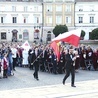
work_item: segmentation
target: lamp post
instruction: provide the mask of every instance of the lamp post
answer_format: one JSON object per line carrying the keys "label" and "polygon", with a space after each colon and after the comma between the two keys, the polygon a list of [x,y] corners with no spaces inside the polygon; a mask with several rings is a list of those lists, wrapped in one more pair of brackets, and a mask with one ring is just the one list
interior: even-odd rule
{"label": "lamp post", "polygon": [[44,20],[44,7],[43,0],[42,1],[42,28],[40,41],[42,44],[43,40],[42,37],[43,39],[43,32]]}

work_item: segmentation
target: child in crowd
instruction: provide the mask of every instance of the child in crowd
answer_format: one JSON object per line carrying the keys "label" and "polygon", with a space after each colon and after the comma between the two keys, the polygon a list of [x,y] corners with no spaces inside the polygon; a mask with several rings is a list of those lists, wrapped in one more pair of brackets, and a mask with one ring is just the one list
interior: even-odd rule
{"label": "child in crowd", "polygon": [[4,53],[4,58],[2,60],[3,74],[3,78],[7,78],[8,65],[9,65],[7,57],[8,54],[6,53]]}

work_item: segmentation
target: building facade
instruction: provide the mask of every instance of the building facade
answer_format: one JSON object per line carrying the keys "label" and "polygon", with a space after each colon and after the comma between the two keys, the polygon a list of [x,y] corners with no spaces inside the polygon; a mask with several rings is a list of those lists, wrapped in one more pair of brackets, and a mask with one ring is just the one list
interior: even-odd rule
{"label": "building facade", "polygon": [[44,28],[43,32],[44,32],[46,39],[46,40],[50,41],[54,36],[53,33],[53,29],[56,25],[63,24],[63,25],[66,24],[68,26],[69,30],[73,29],[74,27],[74,22],[75,24],[74,19],[74,0],[44,0],[44,13],[43,11],[44,15],[43,13],[44,17]]}
{"label": "building facade", "polygon": [[40,40],[41,36],[42,28],[41,30],[42,26],[42,3],[40,2],[33,1],[33,0],[28,2],[28,0],[0,0],[0,40],[3,41],[23,41],[27,40],[29,41]]}
{"label": "building facade", "polygon": [[93,29],[98,28],[98,19],[97,21],[98,13],[98,9],[97,8],[98,4],[98,0],[76,0],[75,5],[75,29],[78,28],[80,28],[86,32],[85,38],[83,39],[88,40],[89,38],[89,34]]}
{"label": "building facade", "polygon": [[98,19],[97,21],[98,13],[98,8],[97,10],[98,1],[96,0],[0,0],[0,41],[23,41],[27,40],[31,42],[36,41],[41,41],[45,42],[50,41],[54,37],[53,32],[53,28],[57,25],[62,24],[64,25],[65,23],[68,27],[68,29],[69,31],[75,29],[80,28],[86,32],[86,35],[84,39],[89,39],[89,31],[90,33],[93,29],[98,27]]}
{"label": "building facade", "polygon": [[33,41],[45,41],[43,42],[49,41],[54,37],[53,32],[52,33],[54,27],[58,24],[66,24],[69,28],[73,28],[74,26],[74,1],[72,0],[0,0],[0,40],[3,41],[23,41],[27,40],[32,42]]}

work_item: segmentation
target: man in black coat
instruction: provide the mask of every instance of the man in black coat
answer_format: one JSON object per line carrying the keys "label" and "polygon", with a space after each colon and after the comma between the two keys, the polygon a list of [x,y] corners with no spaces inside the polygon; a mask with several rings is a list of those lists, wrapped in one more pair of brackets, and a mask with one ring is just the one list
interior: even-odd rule
{"label": "man in black coat", "polygon": [[33,70],[33,64],[32,66],[33,60],[32,56],[34,51],[33,49],[29,49],[28,54],[29,55],[28,58],[29,66],[30,70]]}
{"label": "man in black coat", "polygon": [[66,80],[69,76],[71,72],[71,86],[73,87],[77,87],[74,85],[75,75],[75,69],[74,62],[76,58],[73,54],[73,49],[69,49],[68,53],[65,55],[66,63],[66,74],[63,79],[63,83],[64,85]]}
{"label": "man in black coat", "polygon": [[39,64],[39,58],[38,47],[36,47],[33,54],[33,60],[34,64],[33,62],[34,68],[34,74],[33,74],[35,79],[38,80],[39,80],[38,76]]}

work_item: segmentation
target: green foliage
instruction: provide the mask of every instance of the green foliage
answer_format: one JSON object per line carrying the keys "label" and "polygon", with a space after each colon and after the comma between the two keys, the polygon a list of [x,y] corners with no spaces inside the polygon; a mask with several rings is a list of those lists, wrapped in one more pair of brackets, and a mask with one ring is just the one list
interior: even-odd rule
{"label": "green foliage", "polygon": [[84,37],[85,35],[85,31],[82,30],[81,33],[81,37]]}
{"label": "green foliage", "polygon": [[90,32],[90,39],[93,40],[98,40],[98,28],[95,29],[91,31],[93,32]]}
{"label": "green foliage", "polygon": [[53,33],[55,36],[56,37],[60,34],[61,34],[68,31],[68,29],[66,25],[56,25],[54,29],[53,28]]}

